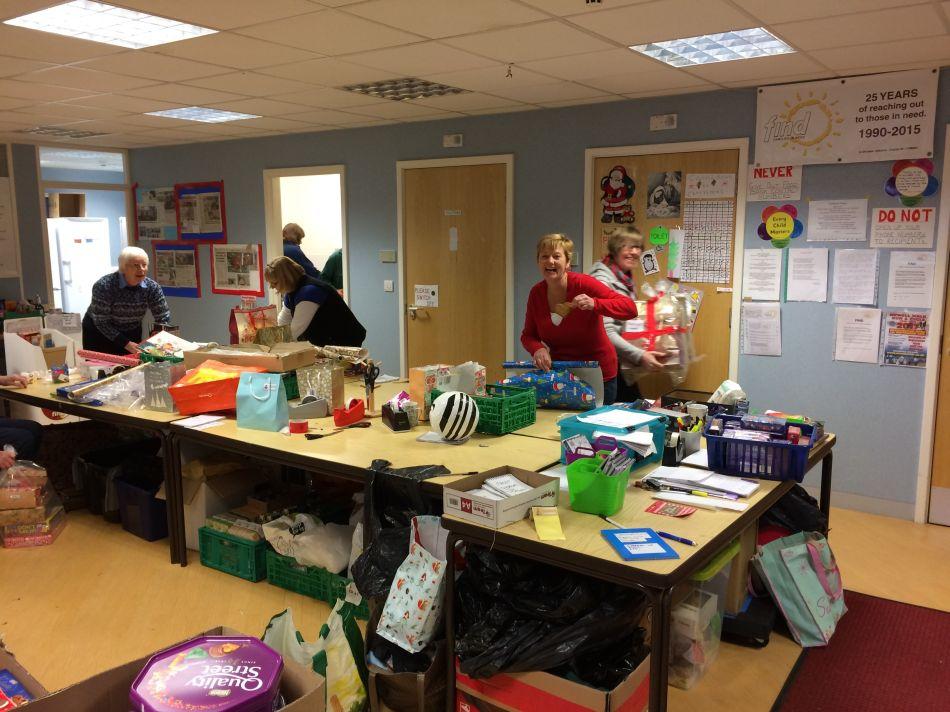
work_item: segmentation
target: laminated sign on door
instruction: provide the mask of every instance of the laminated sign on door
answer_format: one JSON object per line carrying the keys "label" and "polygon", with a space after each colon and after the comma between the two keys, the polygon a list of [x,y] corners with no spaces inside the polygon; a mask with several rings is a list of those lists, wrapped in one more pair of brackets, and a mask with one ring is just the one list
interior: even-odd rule
{"label": "laminated sign on door", "polygon": [[439,307],[439,289],[438,285],[422,285],[416,284],[414,287],[414,303],[416,307]]}

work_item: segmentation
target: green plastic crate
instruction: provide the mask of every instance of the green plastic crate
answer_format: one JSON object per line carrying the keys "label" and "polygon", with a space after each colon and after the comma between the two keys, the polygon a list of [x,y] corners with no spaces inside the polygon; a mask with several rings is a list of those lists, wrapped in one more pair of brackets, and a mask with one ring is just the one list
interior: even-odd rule
{"label": "green plastic crate", "polygon": [[[345,599],[347,586],[353,581],[332,573],[323,568],[298,564],[293,558],[283,556],[268,548],[266,555],[267,580],[272,584],[327,603],[332,606],[340,599]],[[369,616],[367,601],[363,599],[357,610],[357,618],[367,620]]]}
{"label": "green plastic crate", "polygon": [[[536,420],[536,396],[533,388],[502,385],[486,385],[487,396],[472,396],[479,409],[479,421],[476,427],[476,432],[498,435],[510,433],[533,424]],[[435,388],[431,393],[433,402],[442,392]]]}
{"label": "green plastic crate", "polygon": [[266,577],[267,571],[265,555],[269,548],[266,541],[251,541],[206,527],[200,527],[199,532],[199,545],[200,561],[204,565],[253,582],[261,581]]}
{"label": "green plastic crate", "polygon": [[296,371],[281,372],[281,376],[285,391],[288,400],[293,400],[299,397],[299,386]]}

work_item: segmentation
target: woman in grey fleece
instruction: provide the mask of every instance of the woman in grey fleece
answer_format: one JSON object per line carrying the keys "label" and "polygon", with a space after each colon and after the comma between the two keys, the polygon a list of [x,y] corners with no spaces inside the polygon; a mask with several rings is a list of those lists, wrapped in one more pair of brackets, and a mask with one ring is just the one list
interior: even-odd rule
{"label": "woman in grey fleece", "polygon": [[[613,233],[608,240],[608,254],[592,266],[590,275],[617,292],[626,295],[632,300],[636,300],[636,289],[633,279],[633,269],[640,260],[643,247],[643,238],[640,232],[633,228],[624,227]],[[604,326],[609,339],[616,349],[621,369],[626,365],[635,365],[653,372],[663,369],[662,353],[642,349],[620,336],[626,330],[624,321],[604,316]],[[618,387],[617,402],[628,402],[641,397],[637,384],[626,385],[622,372],[618,370]]]}

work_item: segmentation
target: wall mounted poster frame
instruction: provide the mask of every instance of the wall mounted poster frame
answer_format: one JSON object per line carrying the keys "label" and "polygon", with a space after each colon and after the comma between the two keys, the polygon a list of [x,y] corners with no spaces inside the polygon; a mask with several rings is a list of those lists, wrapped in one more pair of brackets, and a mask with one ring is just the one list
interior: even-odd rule
{"label": "wall mounted poster frame", "polygon": [[137,244],[148,244],[154,241],[172,241],[177,240],[177,208],[174,187],[151,188],[139,186],[136,182],[133,186],[134,210],[133,216],[134,224],[134,236]]}
{"label": "wall mounted poster frame", "polygon": [[263,246],[259,244],[211,244],[211,285],[213,293],[265,297],[263,270]]}
{"label": "wall mounted poster frame", "polygon": [[201,294],[198,245],[180,242],[167,242],[159,241],[152,243],[153,253],[153,277],[162,288],[166,296],[193,298],[199,298]]}
{"label": "wall mounted poster frame", "polygon": [[194,242],[227,243],[226,209],[223,181],[174,184],[175,191],[177,218],[178,239]]}

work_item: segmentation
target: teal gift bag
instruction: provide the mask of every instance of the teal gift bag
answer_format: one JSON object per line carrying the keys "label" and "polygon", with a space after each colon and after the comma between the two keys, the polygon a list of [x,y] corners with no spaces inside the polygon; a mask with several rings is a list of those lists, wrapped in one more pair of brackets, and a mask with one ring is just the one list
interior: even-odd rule
{"label": "teal gift bag", "polygon": [[236,397],[237,423],[238,427],[272,431],[279,431],[289,424],[288,402],[280,374],[270,373],[255,373],[245,372],[241,374]]}
{"label": "teal gift bag", "polygon": [[793,636],[802,647],[822,646],[828,644],[838,621],[846,613],[841,576],[833,554],[825,537],[816,532],[802,532],[767,543],[759,548],[753,559],[754,566],[786,620]]}

